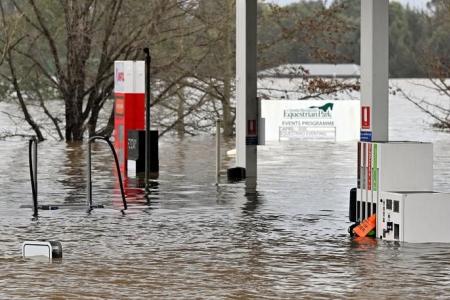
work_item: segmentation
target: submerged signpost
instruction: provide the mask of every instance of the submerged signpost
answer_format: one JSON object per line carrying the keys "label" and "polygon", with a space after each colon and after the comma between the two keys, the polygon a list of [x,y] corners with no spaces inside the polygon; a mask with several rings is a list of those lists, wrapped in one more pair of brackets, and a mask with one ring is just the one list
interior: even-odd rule
{"label": "submerged signpost", "polygon": [[150,119],[150,107],[151,103],[150,88],[150,78],[151,58],[149,48],[144,48],[145,58],[145,114],[146,118],[145,135],[145,194],[147,197],[150,193],[150,187],[149,183],[150,175],[150,128],[151,124]]}

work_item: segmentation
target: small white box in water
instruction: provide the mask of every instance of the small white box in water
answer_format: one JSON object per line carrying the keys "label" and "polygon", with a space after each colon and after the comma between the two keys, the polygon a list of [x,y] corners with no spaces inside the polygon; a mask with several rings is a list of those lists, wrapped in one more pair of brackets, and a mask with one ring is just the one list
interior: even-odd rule
{"label": "small white box in water", "polygon": [[25,257],[46,257],[50,259],[57,258],[62,258],[62,246],[60,242],[56,241],[25,241],[22,246],[22,255],[25,259]]}
{"label": "small white box in water", "polygon": [[450,193],[422,192],[410,192],[380,192],[380,198],[377,211],[377,236],[388,241],[396,241],[418,243],[428,243],[432,242],[445,243],[450,243]]}

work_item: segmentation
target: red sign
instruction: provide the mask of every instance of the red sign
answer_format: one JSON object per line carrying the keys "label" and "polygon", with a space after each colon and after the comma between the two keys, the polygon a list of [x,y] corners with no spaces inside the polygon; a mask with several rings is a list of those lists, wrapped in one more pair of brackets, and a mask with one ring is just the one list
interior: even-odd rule
{"label": "red sign", "polygon": [[121,170],[125,176],[127,173],[128,145],[128,130],[143,130],[145,127],[145,94],[141,93],[115,93],[115,114],[114,127],[115,147],[117,152]]}
{"label": "red sign", "polygon": [[248,120],[247,131],[247,136],[257,136],[257,129],[256,120]]}
{"label": "red sign", "polygon": [[371,125],[370,118],[370,107],[368,106],[362,106],[361,109],[361,128],[364,129],[370,129]]}

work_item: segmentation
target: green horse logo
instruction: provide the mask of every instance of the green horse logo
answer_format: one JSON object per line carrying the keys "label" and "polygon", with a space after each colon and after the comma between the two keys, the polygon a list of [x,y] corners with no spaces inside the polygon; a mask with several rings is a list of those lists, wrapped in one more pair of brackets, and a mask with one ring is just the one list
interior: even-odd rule
{"label": "green horse logo", "polygon": [[322,112],[327,112],[329,110],[333,110],[333,108],[334,104],[332,103],[326,103],[325,105],[318,107],[320,106],[311,106],[308,108],[314,108],[324,111]]}

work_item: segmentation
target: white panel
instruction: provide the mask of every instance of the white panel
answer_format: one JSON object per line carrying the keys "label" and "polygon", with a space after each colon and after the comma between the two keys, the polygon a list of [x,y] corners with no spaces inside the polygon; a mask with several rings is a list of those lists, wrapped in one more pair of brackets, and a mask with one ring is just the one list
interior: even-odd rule
{"label": "white panel", "polygon": [[136,93],[145,93],[145,61],[135,61],[134,68],[135,68],[134,73],[134,85],[133,92]]}
{"label": "white panel", "polygon": [[114,69],[115,76],[114,80],[115,84],[114,91],[117,93],[145,93],[145,61],[115,61],[115,65]]}
{"label": "white panel", "polygon": [[125,88],[125,68],[124,64],[126,64],[122,61],[115,61],[114,66],[114,90],[117,94],[118,93],[124,92]]}
{"label": "white panel", "polygon": [[[426,243],[431,242],[450,243],[450,218],[448,217],[450,213],[450,194],[446,193],[438,193],[430,192],[426,193],[410,192],[400,192],[396,193],[381,193],[380,199],[389,199],[400,202],[399,212],[386,209],[384,219],[382,210],[380,210],[377,216],[381,221],[381,226],[377,231],[377,235],[383,235],[383,229],[386,229],[388,220],[399,226],[399,241],[415,243]],[[393,232],[389,232],[384,239],[389,240],[395,240]]]}
{"label": "white panel", "polygon": [[127,160],[127,173],[128,177],[135,177],[136,175],[136,161],[134,160]]}
{"label": "white panel", "polygon": [[[379,210],[381,204],[379,202],[381,192],[398,191],[415,191],[419,192],[432,191],[433,187],[433,145],[430,143],[406,142],[372,143],[361,142],[361,151],[360,174],[361,185],[358,191],[359,197],[364,202],[369,202],[372,206],[375,202]],[[369,146],[372,147],[372,154],[369,161]],[[366,213],[365,217],[369,216]]]}
{"label": "white panel", "polygon": [[431,143],[397,142],[391,142],[389,143],[377,143],[380,150],[380,161],[381,165],[380,170],[380,190],[385,191],[429,191],[433,190],[433,147]]}
{"label": "white panel", "polygon": [[22,246],[22,256],[24,257],[43,256],[45,257],[52,258],[52,248],[50,242],[30,241],[28,242],[24,242]]}
{"label": "white panel", "polygon": [[133,80],[134,72],[134,62],[132,61],[125,61],[124,64],[125,76],[124,91],[122,92],[127,93],[133,93],[134,87],[134,78]]}
{"label": "white panel", "polygon": [[404,219],[403,223],[404,229],[404,241],[411,242],[441,242],[450,243],[450,220],[449,216],[450,212],[450,194],[444,193],[431,193],[425,194],[421,193],[419,194],[408,194],[404,200],[404,210],[403,215]]}
{"label": "white panel", "polygon": [[[274,141],[294,139],[299,140],[318,140],[341,141],[356,141],[359,139],[360,109],[360,101],[350,100],[329,101],[325,100],[263,100],[261,102],[261,117],[265,119],[265,137],[266,141]],[[325,107],[329,107],[326,112],[318,108]],[[307,131],[311,134],[306,135],[301,135]]]}

